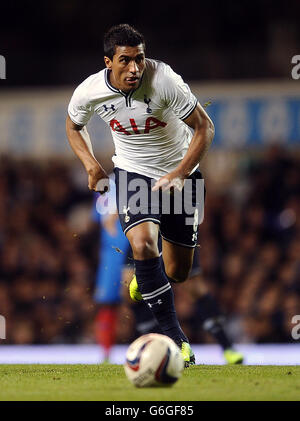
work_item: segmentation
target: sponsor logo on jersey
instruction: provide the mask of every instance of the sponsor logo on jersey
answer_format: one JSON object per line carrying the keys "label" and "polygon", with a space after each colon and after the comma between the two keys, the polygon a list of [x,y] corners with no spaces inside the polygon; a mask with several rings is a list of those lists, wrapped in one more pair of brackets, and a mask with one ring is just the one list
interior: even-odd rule
{"label": "sponsor logo on jersey", "polygon": [[[140,130],[138,128],[134,118],[130,118],[129,121],[132,129],[134,133],[131,132],[123,127],[121,123],[116,119],[111,119],[110,124],[111,130],[128,135],[137,134],[141,134]],[[158,127],[164,127],[168,124],[154,117],[148,117],[145,122],[145,124],[143,132],[144,134],[148,134],[151,130],[155,129]]]}

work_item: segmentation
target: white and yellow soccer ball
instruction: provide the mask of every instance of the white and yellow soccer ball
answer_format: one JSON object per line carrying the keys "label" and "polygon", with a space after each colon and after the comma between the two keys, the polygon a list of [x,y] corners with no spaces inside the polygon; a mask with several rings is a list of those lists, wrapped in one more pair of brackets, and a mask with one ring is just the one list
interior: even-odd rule
{"label": "white and yellow soccer ball", "polygon": [[142,336],[135,340],[129,347],[126,354],[126,361],[124,365],[125,372],[128,379],[134,386],[139,387],[171,386],[180,378],[184,367],[184,362],[179,348],[172,339],[164,335],[151,333]]}

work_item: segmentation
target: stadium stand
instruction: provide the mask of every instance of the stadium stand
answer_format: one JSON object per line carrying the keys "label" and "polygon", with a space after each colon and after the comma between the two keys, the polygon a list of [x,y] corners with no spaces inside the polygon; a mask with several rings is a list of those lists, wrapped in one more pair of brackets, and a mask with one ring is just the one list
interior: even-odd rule
{"label": "stadium stand", "polygon": [[[69,343],[86,344],[94,342],[94,327],[95,309],[92,295],[96,270],[98,233],[96,226],[89,220],[93,197],[86,187],[81,187],[75,180],[72,160],[39,162],[2,156],[0,164],[0,307],[7,320],[7,333],[6,344],[50,344]],[[278,343],[291,342],[292,316],[299,313],[300,303],[299,271],[300,239],[299,233],[300,195],[299,157],[292,150],[276,146],[269,146],[258,153],[239,156],[238,163],[227,181],[227,189],[219,190],[210,173],[209,168],[205,171],[207,192],[205,219],[200,229],[199,245],[203,275],[211,291],[218,299],[227,317],[228,328],[236,343]],[[176,290],[177,310],[183,327],[193,343],[208,343],[210,339],[206,333],[197,328],[197,308],[189,288]],[[121,307],[117,336],[118,343],[128,343],[134,336],[134,317],[125,301]]]}

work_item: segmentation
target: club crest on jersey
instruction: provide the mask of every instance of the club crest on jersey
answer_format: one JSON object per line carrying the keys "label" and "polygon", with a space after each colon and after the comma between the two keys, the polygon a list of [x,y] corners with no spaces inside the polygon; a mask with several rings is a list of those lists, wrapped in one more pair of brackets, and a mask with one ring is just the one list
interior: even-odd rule
{"label": "club crest on jersey", "polygon": [[149,105],[151,101],[151,100],[149,97],[148,99],[146,95],[144,95],[144,101],[147,105],[147,107],[146,111],[148,114],[152,113],[152,110]]}
{"label": "club crest on jersey", "polygon": [[106,112],[110,109],[113,111],[115,111],[115,107],[112,103],[111,106],[108,106],[104,104],[103,107]]}

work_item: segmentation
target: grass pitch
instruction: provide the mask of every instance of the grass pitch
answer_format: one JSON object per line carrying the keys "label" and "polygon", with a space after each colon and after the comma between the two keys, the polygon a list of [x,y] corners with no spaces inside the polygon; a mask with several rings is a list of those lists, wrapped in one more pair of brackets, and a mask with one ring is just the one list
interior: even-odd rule
{"label": "grass pitch", "polygon": [[137,389],[128,382],[122,366],[109,364],[101,364],[97,365],[0,365],[0,401],[7,401],[13,400],[20,401],[132,401],[260,401],[271,400],[275,401],[300,400],[300,366],[210,366],[200,365],[191,367],[185,370],[180,380],[172,387]]}

